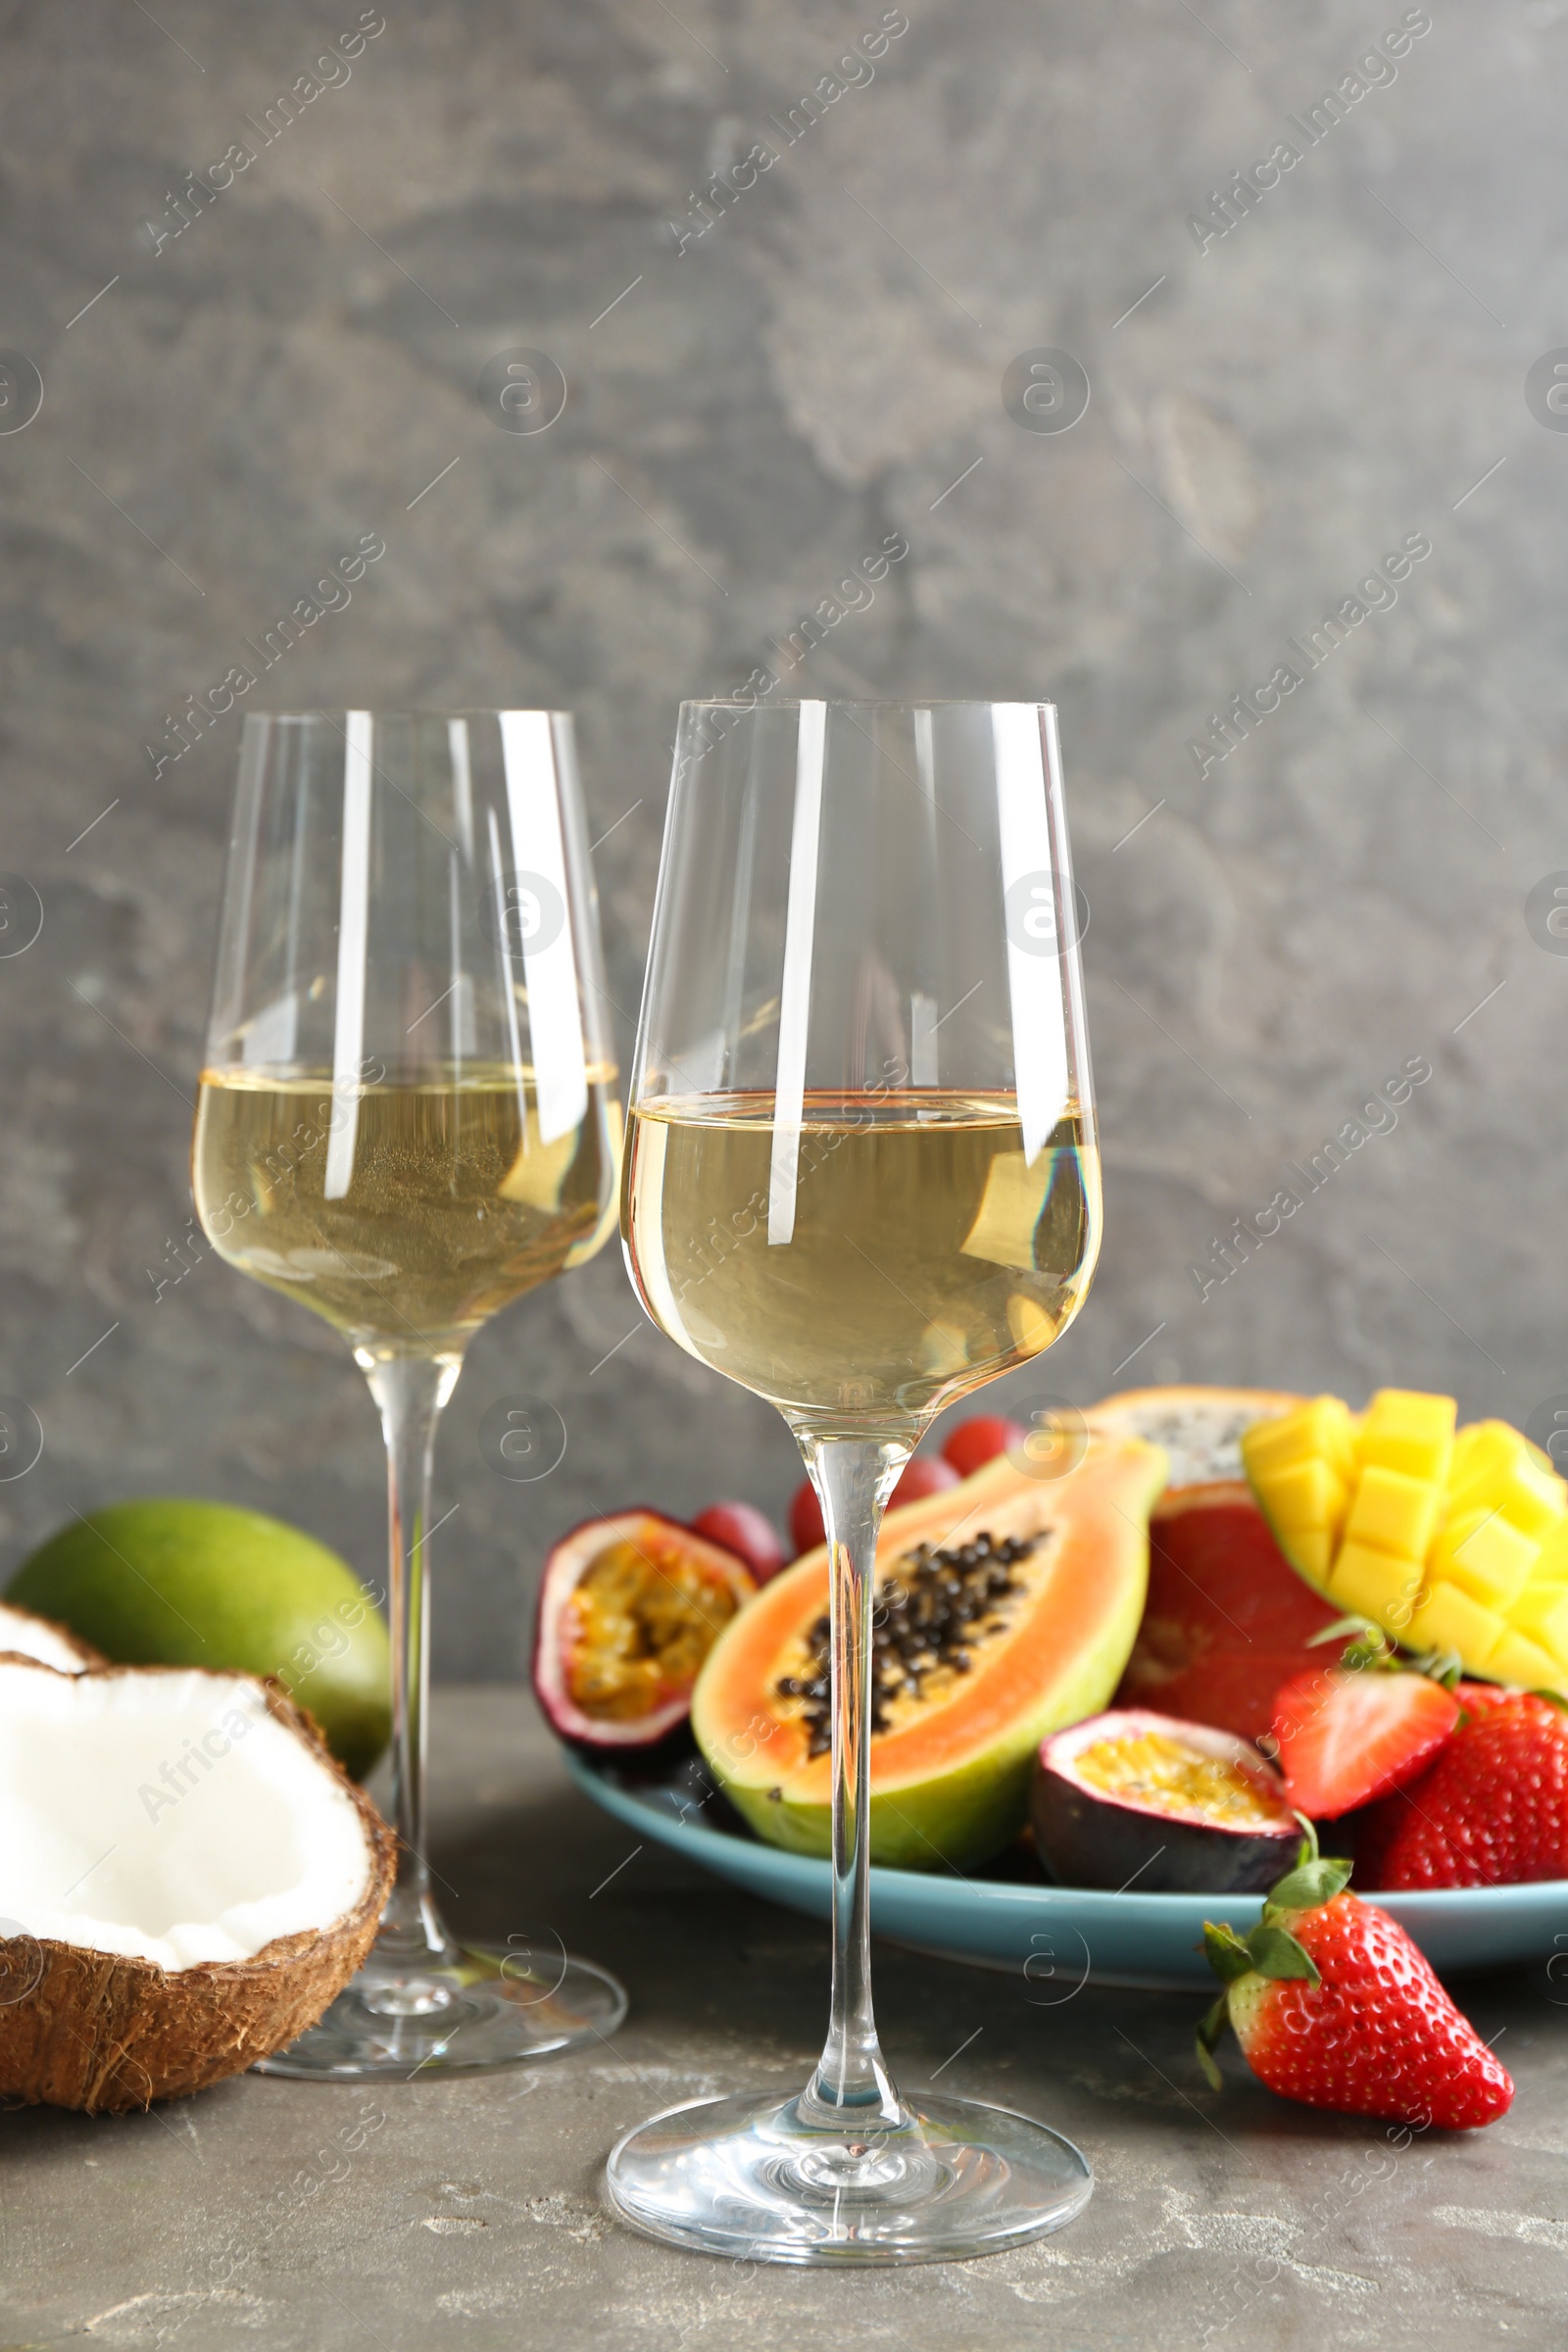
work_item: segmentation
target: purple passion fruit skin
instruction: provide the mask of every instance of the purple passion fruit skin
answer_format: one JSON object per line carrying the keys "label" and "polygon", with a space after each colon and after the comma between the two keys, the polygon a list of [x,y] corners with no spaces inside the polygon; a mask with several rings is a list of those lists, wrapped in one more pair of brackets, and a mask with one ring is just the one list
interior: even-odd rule
{"label": "purple passion fruit skin", "polygon": [[581,1524],[552,1549],[541,1580],[533,1663],[534,1690],[541,1709],[560,1738],[580,1749],[625,1757],[641,1752],[660,1759],[687,1740],[692,1688],[718,1631],[756,1593],[756,1580],[740,1557],[657,1511],[635,1509]]}
{"label": "purple passion fruit skin", "polygon": [[1045,1740],[1037,1757],[1031,1794],[1031,1816],[1038,1852],[1049,1877],[1069,1886],[1152,1892],[1235,1893],[1264,1890],[1290,1866],[1299,1839],[1299,1826],[1285,1800],[1283,1780],[1250,1743],[1221,1730],[1130,1708],[1094,1716]]}

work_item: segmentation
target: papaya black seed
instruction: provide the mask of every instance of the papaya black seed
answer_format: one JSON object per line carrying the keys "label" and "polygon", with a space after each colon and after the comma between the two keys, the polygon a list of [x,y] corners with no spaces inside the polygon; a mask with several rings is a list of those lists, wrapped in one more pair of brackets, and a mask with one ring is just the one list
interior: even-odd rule
{"label": "papaya black seed", "polygon": [[[900,1695],[918,1700],[925,1678],[940,1666],[963,1675],[972,1670],[972,1649],[1004,1628],[1008,1613],[1005,1603],[1023,1588],[1011,1570],[1037,1548],[1042,1537],[1004,1538],[1000,1544],[984,1534],[955,1548],[921,1545],[899,1562],[897,1573],[882,1584],[872,1624],[871,1729],[874,1736],[890,1726],[889,1702]],[[831,1745],[830,1672],[830,1617],[824,1613],[813,1622],[808,1636],[814,1672],[810,1678],[784,1677],[775,1688],[780,1696],[803,1699],[809,1757],[828,1752]]]}

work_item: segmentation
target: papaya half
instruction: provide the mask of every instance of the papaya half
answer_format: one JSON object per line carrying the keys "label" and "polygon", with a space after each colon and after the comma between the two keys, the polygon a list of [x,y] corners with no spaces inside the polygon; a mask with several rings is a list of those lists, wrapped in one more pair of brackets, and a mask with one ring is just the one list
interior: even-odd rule
{"label": "papaya half", "polygon": [[[916,1870],[968,1867],[1000,1851],[1024,1825],[1033,1757],[1047,1734],[1103,1708],[1123,1672],[1145,1604],[1149,1515],[1167,1479],[1161,1448],[1134,1436],[1092,1437],[1080,1462],[1062,1478],[1043,1479],[1002,1454],[956,1486],[888,1512],[882,1526],[875,1570],[869,1851],[874,1863]],[[828,1667],[829,1552],[820,1545],[770,1582],[722,1631],[704,1663],[693,1697],[692,1728],[714,1778],[760,1838],[790,1850],[825,1856],[831,1848]]]}

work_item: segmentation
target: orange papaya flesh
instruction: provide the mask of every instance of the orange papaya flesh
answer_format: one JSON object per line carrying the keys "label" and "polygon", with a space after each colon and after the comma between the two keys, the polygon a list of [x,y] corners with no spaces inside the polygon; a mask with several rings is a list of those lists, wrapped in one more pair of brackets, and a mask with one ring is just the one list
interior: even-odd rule
{"label": "orange papaya flesh", "polygon": [[[1043,1737],[1104,1707],[1128,1658],[1146,1599],[1149,1515],[1166,1481],[1166,1459],[1156,1446],[1127,1436],[1092,1440],[1079,1463],[1061,1479],[1039,1479],[1002,1455],[956,1486],[886,1514],[877,1550],[874,1731],[870,1741],[869,1850],[874,1863],[911,1869],[966,1868],[1002,1850],[1024,1824],[1033,1757]],[[822,1545],[776,1578],[724,1628],[698,1676],[691,1717],[698,1744],[724,1792],[761,1838],[798,1852],[830,1853],[831,1768],[825,1734],[825,1618],[829,1594],[829,1555]]]}

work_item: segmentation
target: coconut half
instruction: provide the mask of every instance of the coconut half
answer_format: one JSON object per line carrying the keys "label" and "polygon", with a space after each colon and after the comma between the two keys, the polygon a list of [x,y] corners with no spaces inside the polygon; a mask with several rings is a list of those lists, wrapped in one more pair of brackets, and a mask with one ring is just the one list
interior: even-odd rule
{"label": "coconut half", "polygon": [[71,1675],[109,1663],[102,1654],[60,1624],[9,1603],[0,1602],[0,1653],[19,1655],[41,1662]]}
{"label": "coconut half", "polygon": [[0,2094],[93,2112],[123,2110],[203,2087],[286,2045],[318,2018],[365,1958],[393,1880],[395,1839],[372,1806],[336,1765],[306,1715],[275,1686],[239,1674],[178,1668],[111,1667],[71,1673],[0,1655]]}

